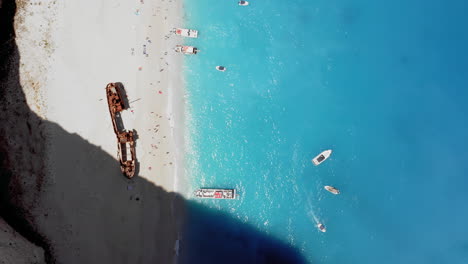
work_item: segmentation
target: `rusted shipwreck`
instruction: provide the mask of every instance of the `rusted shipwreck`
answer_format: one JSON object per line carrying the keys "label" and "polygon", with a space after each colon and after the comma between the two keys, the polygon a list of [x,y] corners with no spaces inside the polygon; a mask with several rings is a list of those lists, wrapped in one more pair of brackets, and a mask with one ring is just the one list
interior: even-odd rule
{"label": "rusted shipwreck", "polygon": [[135,152],[134,139],[134,135],[133,131],[127,131],[119,133],[117,136],[118,138],[118,155],[121,167],[122,172],[126,177],[131,178],[134,176],[135,170]]}
{"label": "rusted shipwreck", "polygon": [[117,138],[118,148],[118,156],[122,173],[128,178],[132,178],[135,173],[136,162],[135,143],[135,135],[134,131],[125,131],[122,120],[120,114],[120,112],[126,109],[125,103],[123,99],[122,92],[123,87],[116,83],[109,83],[106,87],[106,92],[109,110],[113,126],[113,128]]}

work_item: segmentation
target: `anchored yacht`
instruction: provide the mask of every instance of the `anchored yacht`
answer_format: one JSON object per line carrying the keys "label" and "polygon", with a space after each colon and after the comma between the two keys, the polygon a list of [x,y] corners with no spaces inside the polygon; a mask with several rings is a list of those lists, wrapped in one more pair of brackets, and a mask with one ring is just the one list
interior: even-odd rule
{"label": "anchored yacht", "polygon": [[319,231],[324,232],[326,232],[326,228],[325,227],[322,223],[318,223],[317,225],[317,229],[318,227]]}
{"label": "anchored yacht", "polygon": [[340,191],[334,187],[330,186],[323,186],[325,187],[323,188],[331,193],[336,195],[340,193]]}
{"label": "anchored yacht", "polygon": [[176,28],[175,30],[175,34],[180,36],[192,38],[197,38],[198,36],[198,32],[197,30],[181,28]]}
{"label": "anchored yacht", "polygon": [[332,150],[325,150],[314,158],[312,160],[313,164],[317,166],[318,165],[322,163],[324,161],[329,158],[332,152]]}
{"label": "anchored yacht", "polygon": [[175,48],[175,51],[180,53],[187,54],[197,54],[198,50],[199,51],[196,47],[190,46],[177,45]]}
{"label": "anchored yacht", "polygon": [[222,72],[226,71],[226,67],[222,66],[216,66],[216,68],[217,70]]}
{"label": "anchored yacht", "polygon": [[194,196],[200,198],[223,199],[235,199],[236,197],[236,190],[234,189],[216,189],[206,188],[202,188],[195,191]]}

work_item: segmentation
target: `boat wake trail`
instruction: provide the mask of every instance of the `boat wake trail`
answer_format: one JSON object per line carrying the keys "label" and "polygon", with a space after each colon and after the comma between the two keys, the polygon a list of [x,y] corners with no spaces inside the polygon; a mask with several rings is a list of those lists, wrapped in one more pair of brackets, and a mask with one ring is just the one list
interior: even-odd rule
{"label": "boat wake trail", "polygon": [[312,219],[315,223],[315,225],[318,225],[320,222],[318,217],[314,210],[310,197],[307,197],[307,215],[312,218]]}

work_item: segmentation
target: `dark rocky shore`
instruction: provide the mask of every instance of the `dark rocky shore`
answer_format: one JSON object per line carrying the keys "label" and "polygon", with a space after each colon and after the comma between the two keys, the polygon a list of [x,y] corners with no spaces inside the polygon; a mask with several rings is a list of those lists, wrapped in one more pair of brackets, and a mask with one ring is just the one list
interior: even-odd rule
{"label": "dark rocky shore", "polygon": [[43,131],[42,120],[29,110],[19,80],[19,55],[15,40],[14,17],[16,10],[16,2],[11,0],[0,3],[0,136],[0,216],[11,226],[24,237],[36,245],[48,249],[48,241],[35,230],[30,214],[41,191],[45,171],[44,163],[42,158],[45,153],[45,140]]}

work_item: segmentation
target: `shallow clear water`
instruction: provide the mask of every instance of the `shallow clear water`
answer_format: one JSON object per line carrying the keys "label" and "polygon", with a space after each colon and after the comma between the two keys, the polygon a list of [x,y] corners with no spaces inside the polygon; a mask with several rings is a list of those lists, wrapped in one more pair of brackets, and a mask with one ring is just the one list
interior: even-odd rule
{"label": "shallow clear water", "polygon": [[[255,228],[299,249],[309,262],[317,263],[468,263],[468,208],[468,192],[463,191],[468,182],[467,120],[468,106],[468,60],[467,1],[419,0],[372,1],[356,0],[281,1],[277,0],[250,1],[250,7],[239,7],[235,1],[200,0],[185,1],[186,27],[200,30],[198,39],[185,41],[202,49],[198,55],[187,57],[185,64],[188,99],[188,128],[189,142],[187,170],[193,189],[204,187],[237,188],[240,198],[234,201],[194,201],[224,212]],[[309,160],[322,151],[329,148],[333,149],[332,157],[317,168]],[[324,190],[323,185],[333,185],[343,192],[336,197]],[[315,226],[318,221],[327,225],[327,233],[320,233]],[[228,68],[223,74],[214,69],[218,64]]]}

